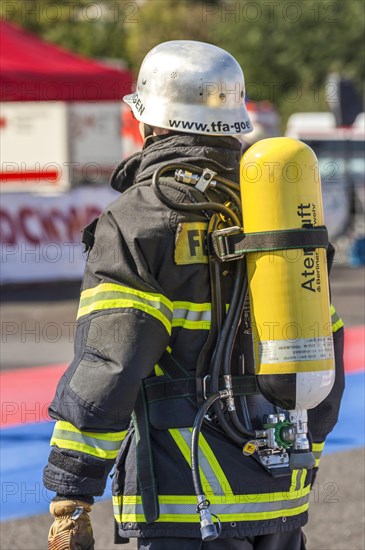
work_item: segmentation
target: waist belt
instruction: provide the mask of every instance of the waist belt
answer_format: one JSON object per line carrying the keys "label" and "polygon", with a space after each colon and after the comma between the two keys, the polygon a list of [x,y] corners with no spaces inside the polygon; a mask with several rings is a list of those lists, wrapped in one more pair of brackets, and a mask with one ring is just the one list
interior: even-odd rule
{"label": "waist belt", "polygon": [[[148,404],[152,404],[161,401],[178,398],[185,398],[196,401],[196,381],[195,377],[185,377],[174,379],[166,379],[162,376],[160,377],[149,378],[144,380],[144,385]],[[234,397],[237,396],[251,395],[261,393],[258,387],[255,375],[235,375],[231,376]],[[220,378],[219,389],[225,389],[223,378]],[[210,396],[207,393],[206,397]]]}

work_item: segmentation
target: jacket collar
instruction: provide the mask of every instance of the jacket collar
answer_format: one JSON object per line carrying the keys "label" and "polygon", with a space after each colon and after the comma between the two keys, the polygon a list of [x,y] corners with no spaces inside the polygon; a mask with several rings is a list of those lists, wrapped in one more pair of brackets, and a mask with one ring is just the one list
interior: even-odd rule
{"label": "jacket collar", "polygon": [[242,148],[238,140],[230,136],[225,137],[185,134],[169,134],[160,136],[152,136],[147,139],[141,151],[122,161],[118,166],[112,176],[110,181],[111,187],[122,193],[134,184],[150,180],[156,169],[167,162],[180,162],[189,163],[214,170],[221,176],[239,182],[239,162],[242,155]]}

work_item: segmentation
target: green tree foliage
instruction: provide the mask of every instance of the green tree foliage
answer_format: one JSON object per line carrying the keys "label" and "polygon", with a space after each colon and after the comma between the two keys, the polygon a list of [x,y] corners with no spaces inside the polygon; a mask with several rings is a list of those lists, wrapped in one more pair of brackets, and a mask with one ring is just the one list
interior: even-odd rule
{"label": "green tree foliage", "polygon": [[136,11],[134,4],[115,0],[103,2],[97,2],[89,0],[3,0],[0,6],[2,17],[23,27],[47,40],[85,56],[96,57],[124,58],[123,54],[125,38],[125,23]]}
{"label": "green tree foliage", "polygon": [[137,71],[143,58],[149,50],[159,43],[171,40],[192,40],[212,42],[212,37],[210,31],[210,24],[203,23],[203,3],[192,0],[148,0],[140,6],[138,14],[138,23],[135,25],[129,25],[127,29],[127,38],[126,43],[127,55],[130,60],[132,68]]}
{"label": "green tree foliage", "polygon": [[364,5],[362,0],[338,0],[334,2],[304,0],[295,2],[284,0],[253,2],[247,0],[239,2],[227,2],[221,4],[221,9],[209,19],[216,41],[223,45],[238,59],[245,71],[248,92],[252,99],[270,99],[278,106],[284,119],[294,111],[326,110],[326,100],[327,92],[331,95],[331,88],[324,84],[329,73],[336,71],[354,79],[360,93],[364,82],[364,65],[363,61],[364,43],[363,37],[364,27]]}
{"label": "green tree foliage", "polygon": [[146,0],[142,1],[110,0],[99,2],[92,0],[2,0],[1,7],[2,17],[17,23],[49,40],[86,56],[123,58],[136,73],[145,54],[158,43],[174,39],[190,39],[210,42],[228,50],[238,59],[244,69],[249,97],[254,100],[269,99],[278,107],[284,120],[293,112],[327,109],[326,92],[332,93],[326,85],[326,76],[333,71],[353,78],[361,95],[364,79],[364,0],[226,0],[205,1],[191,0]]}
{"label": "green tree foliage", "polygon": [[207,41],[226,49],[239,60],[245,72],[248,95],[253,100],[270,100],[278,107],[284,123],[290,114],[296,111],[327,111],[327,97],[334,90],[325,83],[329,73],[338,72],[353,79],[360,94],[363,87],[364,75],[363,53],[364,49],[364,5],[362,0],[337,0],[333,1],[299,0],[253,0],[206,2],[197,2],[185,0],[149,0],[140,7],[138,25],[128,27],[126,46],[133,68],[137,69],[146,52],[160,42],[173,39],[191,39]]}

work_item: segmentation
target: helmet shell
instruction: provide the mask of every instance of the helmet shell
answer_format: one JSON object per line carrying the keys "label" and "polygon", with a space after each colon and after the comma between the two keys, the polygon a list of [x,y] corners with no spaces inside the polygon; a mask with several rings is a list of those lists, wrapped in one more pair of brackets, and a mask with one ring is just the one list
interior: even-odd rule
{"label": "helmet shell", "polygon": [[234,57],[219,47],[206,43],[194,41],[177,40],[159,44],[150,51],[143,61],[139,73],[135,93],[123,97],[124,101],[130,105],[134,115],[138,120],[151,126],[195,134],[224,135],[245,134],[253,130],[245,105],[245,84],[242,69]]}

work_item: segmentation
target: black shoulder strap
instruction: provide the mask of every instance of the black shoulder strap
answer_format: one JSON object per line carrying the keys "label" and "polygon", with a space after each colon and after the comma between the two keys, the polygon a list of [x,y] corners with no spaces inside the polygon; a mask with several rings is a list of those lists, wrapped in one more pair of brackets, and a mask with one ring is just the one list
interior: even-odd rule
{"label": "black shoulder strap", "polygon": [[92,248],[94,244],[95,239],[94,235],[99,218],[95,218],[89,225],[85,227],[82,233],[82,238],[81,240],[84,245],[84,252],[89,252]]}

